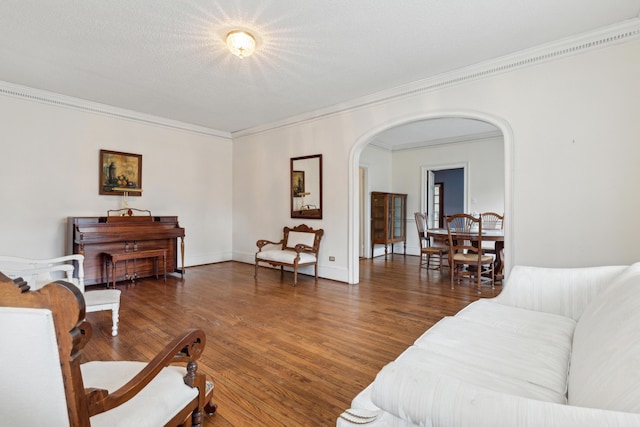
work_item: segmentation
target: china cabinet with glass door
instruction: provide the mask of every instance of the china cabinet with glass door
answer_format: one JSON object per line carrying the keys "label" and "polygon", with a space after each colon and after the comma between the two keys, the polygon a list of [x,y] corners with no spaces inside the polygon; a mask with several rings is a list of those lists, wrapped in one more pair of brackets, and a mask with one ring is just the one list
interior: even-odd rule
{"label": "china cabinet with glass door", "polygon": [[407,194],[401,194],[378,192],[371,192],[371,255],[373,259],[375,244],[381,244],[385,246],[385,260],[388,254],[388,246],[391,245],[391,253],[394,253],[395,244],[402,242],[403,246],[404,255],[406,255],[406,206]]}

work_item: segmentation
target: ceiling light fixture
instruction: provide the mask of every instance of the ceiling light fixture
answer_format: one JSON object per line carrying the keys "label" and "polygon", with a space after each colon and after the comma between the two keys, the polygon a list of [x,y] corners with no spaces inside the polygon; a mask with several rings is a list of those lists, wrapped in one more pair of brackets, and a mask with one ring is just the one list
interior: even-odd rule
{"label": "ceiling light fixture", "polygon": [[242,59],[249,56],[254,52],[256,45],[256,41],[253,35],[245,31],[239,30],[235,30],[227,34],[226,41],[227,46],[231,53]]}

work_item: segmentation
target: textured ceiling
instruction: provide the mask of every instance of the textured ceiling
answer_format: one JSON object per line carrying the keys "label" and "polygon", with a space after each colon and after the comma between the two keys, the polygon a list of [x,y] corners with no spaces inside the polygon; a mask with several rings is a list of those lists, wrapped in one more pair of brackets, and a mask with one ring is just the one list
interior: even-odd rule
{"label": "textured ceiling", "polygon": [[[640,10],[640,0],[401,0],[219,0],[215,1],[141,0],[63,0],[3,0],[0,4],[0,80],[227,132],[241,131],[335,105],[472,64],[637,17]],[[253,56],[242,60],[229,54],[222,41],[227,32],[238,27],[251,30],[258,37],[258,50]]]}

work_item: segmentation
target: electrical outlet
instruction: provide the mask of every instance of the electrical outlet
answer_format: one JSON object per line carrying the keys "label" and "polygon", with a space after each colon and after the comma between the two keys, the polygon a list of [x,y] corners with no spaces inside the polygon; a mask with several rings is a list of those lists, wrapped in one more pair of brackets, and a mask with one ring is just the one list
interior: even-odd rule
{"label": "electrical outlet", "polygon": [[333,261],[331,262],[335,261],[335,256],[329,256],[329,261]]}

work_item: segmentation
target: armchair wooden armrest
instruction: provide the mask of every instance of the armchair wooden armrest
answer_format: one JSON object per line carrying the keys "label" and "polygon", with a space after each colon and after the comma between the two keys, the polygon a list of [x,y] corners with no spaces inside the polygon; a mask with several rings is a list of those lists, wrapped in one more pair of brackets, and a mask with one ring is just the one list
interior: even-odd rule
{"label": "armchair wooden armrest", "polygon": [[282,245],[284,241],[282,240],[278,241],[280,242],[275,242],[267,240],[261,239],[263,240],[258,240],[256,244],[259,249],[259,251],[261,251],[263,247],[269,244],[274,245]]}
{"label": "armchair wooden armrest", "polygon": [[[89,411],[90,416],[112,409],[131,399],[152,381],[164,367],[176,362],[188,362],[187,374],[184,382],[191,387],[202,387],[200,393],[203,399],[205,394],[204,385],[205,380],[204,375],[196,373],[197,367],[195,363],[202,353],[206,342],[205,333],[199,329],[191,329],[177,337],[171,342],[133,378],[114,392],[90,402]],[[95,399],[95,391],[93,391],[93,395]]]}
{"label": "armchair wooden armrest", "polygon": [[301,244],[297,244],[294,248],[294,249],[297,253],[304,252],[310,252],[315,253],[315,249],[312,247],[307,245]]}

